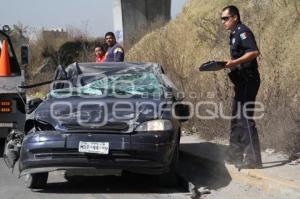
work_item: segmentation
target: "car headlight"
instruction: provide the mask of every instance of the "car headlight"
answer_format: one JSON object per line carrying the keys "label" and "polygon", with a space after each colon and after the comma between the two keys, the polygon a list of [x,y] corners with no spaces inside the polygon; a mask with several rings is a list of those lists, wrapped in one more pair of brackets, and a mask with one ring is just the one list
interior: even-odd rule
{"label": "car headlight", "polygon": [[150,120],[152,121],[148,121],[141,124],[134,130],[138,131],[163,131],[172,130],[172,122],[169,120]]}

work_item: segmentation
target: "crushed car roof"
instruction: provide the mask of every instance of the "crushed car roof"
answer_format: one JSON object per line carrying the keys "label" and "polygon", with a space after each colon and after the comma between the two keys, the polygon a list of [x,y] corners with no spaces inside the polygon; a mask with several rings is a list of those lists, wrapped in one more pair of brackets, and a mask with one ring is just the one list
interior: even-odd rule
{"label": "crushed car roof", "polygon": [[66,68],[67,73],[73,72],[74,74],[74,69],[78,74],[87,73],[104,73],[108,72],[119,73],[119,72],[124,73],[148,72],[157,72],[164,73],[162,68],[159,64],[155,63],[141,63],[121,62],[110,62],[106,63],[74,63],[70,65]]}

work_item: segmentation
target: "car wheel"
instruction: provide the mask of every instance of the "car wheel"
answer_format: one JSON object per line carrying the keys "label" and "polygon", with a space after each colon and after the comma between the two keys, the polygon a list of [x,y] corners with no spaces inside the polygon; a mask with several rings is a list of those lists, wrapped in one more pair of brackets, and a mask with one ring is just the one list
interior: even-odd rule
{"label": "car wheel", "polygon": [[175,150],[174,148],[174,153],[170,164],[170,168],[169,172],[165,173],[166,174],[161,174],[158,179],[159,179],[159,184],[166,187],[175,186],[177,183],[177,166],[179,158],[179,143],[176,143]]}
{"label": "car wheel", "polygon": [[24,180],[25,178],[25,184],[27,188],[36,189],[40,189],[45,187],[47,183],[48,177],[48,173],[37,173],[33,174],[26,174]]}
{"label": "car wheel", "polygon": [[2,139],[1,137],[0,142],[0,157],[4,157],[3,156],[5,145],[5,139]]}

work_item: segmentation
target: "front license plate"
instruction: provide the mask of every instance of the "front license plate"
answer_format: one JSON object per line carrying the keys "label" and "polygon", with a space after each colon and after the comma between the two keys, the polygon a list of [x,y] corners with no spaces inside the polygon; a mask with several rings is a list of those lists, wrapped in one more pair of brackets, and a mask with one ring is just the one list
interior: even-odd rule
{"label": "front license plate", "polygon": [[109,142],[84,142],[80,141],[79,144],[79,152],[91,153],[104,154],[109,154]]}

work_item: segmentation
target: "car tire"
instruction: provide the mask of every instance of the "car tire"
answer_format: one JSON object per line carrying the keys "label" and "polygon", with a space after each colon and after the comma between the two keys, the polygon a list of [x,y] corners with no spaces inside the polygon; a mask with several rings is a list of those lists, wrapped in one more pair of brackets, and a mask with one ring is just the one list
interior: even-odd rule
{"label": "car tire", "polygon": [[160,185],[165,187],[169,187],[174,186],[176,185],[178,181],[177,176],[177,169],[179,157],[179,143],[176,143],[173,156],[170,164],[170,168],[169,172],[168,172],[164,174],[159,175],[159,179],[158,177],[159,183]]}
{"label": "car tire", "polygon": [[0,157],[3,157],[5,145],[5,139],[4,138],[0,138]]}
{"label": "car tire", "polygon": [[29,174],[25,175],[25,184],[27,188],[34,189],[41,189],[45,187],[47,183],[48,178],[48,174],[47,172],[45,173],[41,173]]}

